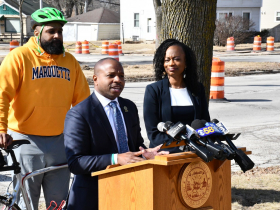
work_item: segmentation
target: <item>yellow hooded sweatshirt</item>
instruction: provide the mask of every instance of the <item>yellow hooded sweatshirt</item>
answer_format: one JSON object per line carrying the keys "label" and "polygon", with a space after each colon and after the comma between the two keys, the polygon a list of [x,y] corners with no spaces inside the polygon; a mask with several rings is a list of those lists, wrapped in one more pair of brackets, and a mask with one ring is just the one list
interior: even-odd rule
{"label": "yellow hooded sweatshirt", "polygon": [[37,51],[38,47],[34,36],[24,46],[14,49],[6,56],[1,65],[0,70],[0,132],[7,132],[7,127],[12,130],[24,134],[44,136],[52,136],[59,135],[63,132],[65,116],[71,105],[74,106],[89,96],[90,92],[88,84],[79,64],[72,54],[66,52],[65,56],[61,55],[52,55],[48,54],[41,48],[42,55]]}

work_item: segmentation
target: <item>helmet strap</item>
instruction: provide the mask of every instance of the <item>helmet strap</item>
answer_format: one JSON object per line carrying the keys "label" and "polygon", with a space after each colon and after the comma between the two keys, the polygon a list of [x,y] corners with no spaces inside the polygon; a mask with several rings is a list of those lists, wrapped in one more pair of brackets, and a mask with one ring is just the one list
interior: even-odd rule
{"label": "helmet strap", "polygon": [[40,50],[40,41],[42,32],[45,25],[42,25],[41,29],[40,30],[39,35],[37,37],[38,49],[38,53],[39,51],[40,55],[43,55],[44,51],[43,54]]}

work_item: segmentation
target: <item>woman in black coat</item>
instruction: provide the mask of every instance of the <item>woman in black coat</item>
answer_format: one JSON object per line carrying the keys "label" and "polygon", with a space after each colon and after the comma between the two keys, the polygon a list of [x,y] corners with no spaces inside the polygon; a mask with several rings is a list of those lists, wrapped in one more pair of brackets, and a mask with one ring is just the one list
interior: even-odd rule
{"label": "woman in black coat", "polygon": [[[157,82],[151,84],[146,87],[144,99],[144,118],[147,134],[150,141],[150,147],[152,148],[169,140],[173,139],[166,134],[158,131],[157,126],[159,122],[163,122],[170,121],[174,123],[179,121],[185,124],[191,125],[191,122],[196,119],[203,119],[209,122],[210,118],[203,85],[198,82],[197,69],[197,63],[196,58],[193,52],[189,47],[175,39],[167,39],[160,45],[156,51],[153,62],[155,71],[155,75]],[[178,147],[165,149],[171,153],[180,152],[182,151]]]}

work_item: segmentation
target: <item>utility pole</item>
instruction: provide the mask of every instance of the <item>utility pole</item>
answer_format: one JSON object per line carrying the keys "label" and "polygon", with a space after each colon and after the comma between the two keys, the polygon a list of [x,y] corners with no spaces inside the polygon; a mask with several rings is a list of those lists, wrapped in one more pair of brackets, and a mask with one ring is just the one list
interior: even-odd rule
{"label": "utility pole", "polygon": [[43,7],[43,0],[40,0],[40,9],[44,8]]}

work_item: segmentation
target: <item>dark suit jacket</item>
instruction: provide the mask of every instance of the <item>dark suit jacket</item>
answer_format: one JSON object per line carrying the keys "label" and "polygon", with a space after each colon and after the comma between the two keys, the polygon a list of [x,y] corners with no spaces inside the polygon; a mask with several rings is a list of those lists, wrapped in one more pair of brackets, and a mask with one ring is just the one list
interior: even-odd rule
{"label": "dark suit jacket", "polygon": [[[171,106],[171,101],[169,87],[169,81],[167,77],[157,82],[151,84],[146,87],[144,99],[144,118],[147,134],[150,141],[150,148],[163,143],[168,140],[172,140],[173,139],[166,134],[158,131],[157,126],[159,122],[172,121]],[[200,90],[198,95],[196,96],[188,90],[189,95],[192,101],[194,108],[194,119],[204,119],[209,122],[210,118],[208,110],[208,106],[206,101],[204,89],[202,84],[200,84]],[[180,152],[179,148],[177,147],[175,148],[165,149],[171,153]]]}
{"label": "dark suit jacket", "polygon": [[[93,94],[67,112],[64,131],[65,148],[70,171],[75,175],[73,184],[70,190],[68,210],[94,210],[98,209],[98,181],[97,177],[91,177],[91,172],[93,172],[105,169],[109,165],[111,165],[111,155],[114,153],[119,153],[113,132],[106,114],[101,104],[94,93]],[[138,111],[134,103],[129,100],[119,97],[118,99],[125,121],[127,131],[129,148],[131,152],[139,151],[139,146],[146,148],[142,137],[140,133],[140,129]],[[126,111],[123,109],[126,105]]]}

